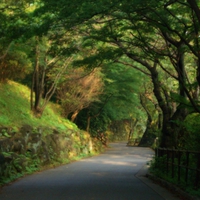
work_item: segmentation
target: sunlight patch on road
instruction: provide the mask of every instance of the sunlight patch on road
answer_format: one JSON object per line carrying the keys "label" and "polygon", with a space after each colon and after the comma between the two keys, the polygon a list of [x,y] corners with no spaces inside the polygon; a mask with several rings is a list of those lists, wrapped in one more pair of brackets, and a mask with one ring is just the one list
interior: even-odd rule
{"label": "sunlight patch on road", "polygon": [[134,163],[125,162],[113,161],[112,161],[102,161],[103,164],[115,165],[128,166],[133,166],[134,167],[138,165]]}

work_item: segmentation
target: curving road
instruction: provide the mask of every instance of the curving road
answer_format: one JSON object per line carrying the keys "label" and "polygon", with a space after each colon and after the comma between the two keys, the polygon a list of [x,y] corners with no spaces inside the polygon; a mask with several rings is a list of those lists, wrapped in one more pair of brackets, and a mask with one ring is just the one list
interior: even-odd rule
{"label": "curving road", "polygon": [[152,158],[153,151],[147,148],[135,147],[126,147],[126,143],[112,143],[106,152],[98,156],[85,159],[53,169],[31,175],[21,179],[12,184],[1,189],[0,194],[0,200],[165,200],[176,200],[176,198],[158,186],[156,186],[144,177],[145,171],[144,165]]}

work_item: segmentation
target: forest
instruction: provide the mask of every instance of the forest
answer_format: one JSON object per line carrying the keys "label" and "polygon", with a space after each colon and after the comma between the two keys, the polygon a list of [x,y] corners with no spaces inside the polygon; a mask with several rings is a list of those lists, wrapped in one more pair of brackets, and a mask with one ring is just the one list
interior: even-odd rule
{"label": "forest", "polygon": [[189,185],[194,193],[199,195],[200,179],[200,159],[199,155],[200,147],[200,20],[200,2],[196,0],[107,0],[96,1],[92,0],[0,0],[0,185],[7,183],[23,175],[48,166],[57,165],[102,151],[107,142],[119,140],[126,140],[130,146],[137,144],[142,147],[152,147],[158,155],[151,164],[153,174],[172,182],[172,178],[176,178],[176,184],[187,190]]}
{"label": "forest", "polygon": [[146,144],[146,139],[156,140],[159,147],[165,147],[179,149],[199,150],[200,134],[200,104],[199,100],[200,78],[200,3],[196,0],[135,0],[131,1],[125,0],[100,1],[84,0],[65,1],[61,0],[1,0],[0,7],[0,75],[1,86],[11,80],[30,87],[30,108],[35,118],[41,118],[50,101],[59,104],[62,109],[62,116],[74,123],[81,129],[86,131],[95,136],[105,133],[110,127],[117,128],[117,123],[129,123],[131,127],[129,137],[139,138],[141,146]]}

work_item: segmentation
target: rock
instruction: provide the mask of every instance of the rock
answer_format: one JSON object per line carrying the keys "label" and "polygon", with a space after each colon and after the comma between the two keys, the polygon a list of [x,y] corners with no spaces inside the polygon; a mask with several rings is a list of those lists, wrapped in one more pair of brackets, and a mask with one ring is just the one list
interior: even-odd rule
{"label": "rock", "polygon": [[20,131],[23,135],[29,133],[33,132],[33,128],[29,125],[23,125],[20,130]]}
{"label": "rock", "polygon": [[[74,130],[69,130],[66,132],[60,132],[57,130],[50,129],[46,130],[45,128],[33,128],[29,125],[25,125],[9,137],[0,138],[0,176],[8,178],[20,173],[25,173],[28,171],[34,171],[37,167],[46,166],[50,164],[63,163],[71,159],[74,159],[74,156],[79,156],[81,153],[86,155],[92,152],[97,151],[97,152],[101,151],[102,145],[99,141],[92,140],[89,134],[85,132]],[[7,130],[11,130],[3,127],[5,133],[5,129],[9,135],[11,133]]]}

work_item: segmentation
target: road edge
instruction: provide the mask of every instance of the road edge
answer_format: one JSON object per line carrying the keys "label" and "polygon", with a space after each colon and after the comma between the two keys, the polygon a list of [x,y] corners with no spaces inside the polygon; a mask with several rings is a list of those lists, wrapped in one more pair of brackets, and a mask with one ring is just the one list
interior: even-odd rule
{"label": "road edge", "polygon": [[145,164],[137,173],[135,176],[157,193],[161,196],[166,200],[200,200],[200,198],[193,196],[192,196],[171,183],[169,183],[169,182],[159,178],[150,173],[149,172],[149,165]]}

